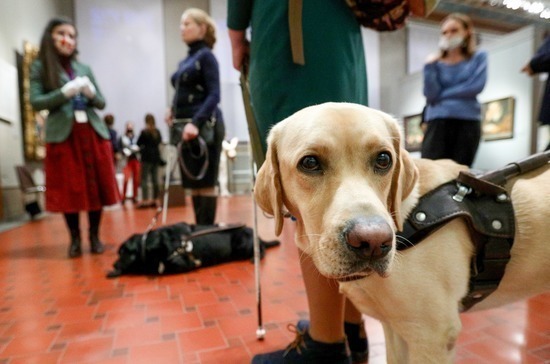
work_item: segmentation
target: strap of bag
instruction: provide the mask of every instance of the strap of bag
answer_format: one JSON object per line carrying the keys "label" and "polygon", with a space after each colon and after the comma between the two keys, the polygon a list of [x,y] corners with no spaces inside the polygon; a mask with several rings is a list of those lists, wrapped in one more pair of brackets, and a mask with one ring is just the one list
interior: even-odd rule
{"label": "strap of bag", "polygon": [[196,139],[198,141],[200,150],[198,155],[194,155],[193,153],[190,153],[190,156],[197,159],[200,158],[204,158],[204,162],[196,176],[189,171],[189,169],[186,164],[182,154],[183,148],[183,144],[188,142],[182,141],[177,145],[178,151],[178,160],[183,172],[189,179],[197,181],[202,179],[205,175],[209,165],[209,157],[208,148],[203,138],[199,135]]}
{"label": "strap of bag", "polygon": [[303,45],[302,18],[302,12],[303,4],[302,0],[289,0],[288,7],[288,16],[289,28],[291,47],[293,62],[300,65],[305,65],[305,61]]}

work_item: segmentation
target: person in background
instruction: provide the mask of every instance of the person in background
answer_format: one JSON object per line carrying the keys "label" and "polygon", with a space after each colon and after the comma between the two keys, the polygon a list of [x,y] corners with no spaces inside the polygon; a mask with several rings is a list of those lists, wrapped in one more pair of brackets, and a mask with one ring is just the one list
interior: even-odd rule
{"label": "person in background", "polygon": [[134,122],[128,121],[125,127],[125,132],[120,139],[120,146],[123,156],[125,157],[126,163],[123,169],[124,178],[122,198],[127,199],[127,187],[130,180],[132,180],[133,192],[131,200],[133,203],[137,203],[138,193],[138,189],[140,185],[140,162],[139,157],[140,149],[137,143],[137,138],[134,131]]}
{"label": "person in background", "polygon": [[[540,47],[528,63],[523,67],[521,71],[524,72],[530,76],[540,73],[550,73],[550,34],[548,34]],[[550,81],[547,80],[543,96],[539,115],[538,119],[542,125],[550,125]],[[550,150],[550,141],[549,143],[545,150]]]}
{"label": "person in background", "polygon": [[116,168],[117,160],[117,155],[119,152],[118,138],[118,134],[117,132],[113,127],[115,119],[114,118],[113,114],[108,114],[104,115],[104,121],[107,126],[109,131],[111,144],[113,155],[113,162]]}
{"label": "person in background", "polygon": [[[264,155],[266,151],[266,140],[269,128],[304,107],[327,102],[350,102],[368,105],[366,65],[360,26],[345,1],[322,1],[318,3],[303,1],[302,25],[289,30],[289,13],[296,14],[295,9],[289,9],[289,2],[274,0],[248,1],[228,0],[228,24],[234,68],[240,71],[250,61],[249,74],[250,94]],[[350,363],[352,358],[355,363],[366,363],[368,359],[368,343],[361,313],[339,293],[337,281],[321,275],[308,255],[300,251],[300,262],[308,300],[310,320],[300,320],[295,327],[297,345],[290,344],[286,349],[254,356],[253,363]],[[295,36],[297,31],[303,37],[302,47],[296,47],[294,53],[291,44],[291,31]],[[250,42],[246,36],[246,30],[250,25],[252,30]],[[347,348],[348,343],[351,351],[351,358]]]}
{"label": "person in background", "polygon": [[[199,9],[192,8],[185,11],[181,16],[180,29],[182,40],[189,46],[188,56],[180,62],[176,71],[171,77],[171,84],[176,89],[172,104],[166,115],[166,121],[172,128],[174,122],[185,124],[180,139],[185,143],[181,157],[189,168],[190,175],[182,168],[182,186],[191,191],[196,223],[200,225],[214,225],[217,205],[217,194],[216,187],[223,140],[225,136],[225,127],[221,111],[218,106],[220,99],[220,87],[219,66],[212,49],[216,41],[216,32],[215,25],[211,17],[205,12]],[[200,146],[198,138],[200,129],[207,123],[213,123],[214,133],[213,142],[207,146],[208,158],[208,165],[204,175],[199,179],[201,167],[205,161],[204,157],[196,157]]]}
{"label": "person in background", "polygon": [[116,184],[109,130],[94,109],[104,109],[105,101],[96,82],[90,67],[77,60],[77,30],[71,20],[59,17],[50,20],[44,30],[41,40],[38,58],[31,64],[30,81],[30,102],[35,110],[49,110],[45,128],[46,154],[44,164],[46,181],[46,210],[53,212],[60,212],[64,214],[71,240],[68,252],[70,258],[82,256],[79,211],[88,211],[89,239],[92,254],[100,254],[104,252],[104,245],[98,237],[103,206],[115,204],[120,200]]}
{"label": "person in background", "polygon": [[[137,143],[140,149],[141,159],[141,180],[142,200],[139,207],[148,207],[160,205],[161,204],[157,200],[159,196],[158,168],[162,163],[159,146],[161,142],[161,136],[160,131],[156,128],[154,115],[148,113],[145,117],[145,127],[138,138]],[[150,196],[148,185],[150,181],[152,185],[152,193]]]}
{"label": "person in background", "polygon": [[468,16],[458,13],[454,13],[447,16],[441,23],[441,33],[439,45],[439,50],[436,54],[429,56],[423,72],[424,80],[424,92],[427,102],[425,113],[426,130],[422,145],[421,154],[422,158],[435,159],[447,158],[468,166],[472,166],[481,139],[481,107],[477,97],[483,89],[487,80],[487,52],[476,50],[476,38],[472,21]]}

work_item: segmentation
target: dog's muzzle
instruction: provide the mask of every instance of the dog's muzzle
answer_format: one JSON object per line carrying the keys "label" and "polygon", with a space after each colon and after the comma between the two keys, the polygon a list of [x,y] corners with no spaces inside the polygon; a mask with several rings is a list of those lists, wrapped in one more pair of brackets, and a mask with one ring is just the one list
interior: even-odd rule
{"label": "dog's muzzle", "polygon": [[354,261],[354,265],[357,270],[352,274],[348,277],[364,277],[373,271],[383,277],[387,276],[391,258],[388,254],[393,250],[395,236],[394,231],[384,218],[379,216],[360,216],[349,221],[346,226],[342,231],[341,240],[345,245],[347,249],[353,253]]}

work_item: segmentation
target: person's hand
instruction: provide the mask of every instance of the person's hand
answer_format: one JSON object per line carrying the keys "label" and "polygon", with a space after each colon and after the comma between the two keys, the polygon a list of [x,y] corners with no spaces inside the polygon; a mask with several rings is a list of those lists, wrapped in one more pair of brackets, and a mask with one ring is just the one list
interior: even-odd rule
{"label": "person's hand", "polygon": [[197,137],[199,133],[199,129],[193,124],[189,122],[185,126],[182,133],[182,139],[185,141],[189,141],[193,139],[198,138]]}
{"label": "person's hand", "polygon": [[166,123],[170,128],[173,124],[173,115],[171,107],[166,110],[164,121],[165,120]]}
{"label": "person's hand", "polygon": [[78,92],[80,92],[82,82],[80,77],[76,77],[76,78],[68,82],[64,85],[61,87],[61,91],[65,97],[70,98],[74,97]]}
{"label": "person's hand", "polygon": [[89,76],[84,76],[82,77],[81,78],[81,82],[82,86],[80,91],[89,99],[93,99],[95,97],[96,93],[96,89],[95,87],[88,77]]}
{"label": "person's hand", "polygon": [[529,63],[525,65],[521,70],[521,72],[527,73],[530,76],[532,76],[534,73]]}
{"label": "person's hand", "polygon": [[250,47],[249,42],[246,38],[244,31],[238,31],[229,29],[229,33],[231,44],[232,50],[232,54],[233,66],[236,70],[240,71],[245,61],[249,56]]}

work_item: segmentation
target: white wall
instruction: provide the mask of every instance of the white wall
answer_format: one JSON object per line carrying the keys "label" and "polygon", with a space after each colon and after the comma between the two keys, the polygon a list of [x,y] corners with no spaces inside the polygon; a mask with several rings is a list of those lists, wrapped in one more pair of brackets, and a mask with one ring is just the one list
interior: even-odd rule
{"label": "white wall", "polygon": [[[511,96],[515,98],[514,127],[514,139],[481,142],[473,167],[477,169],[491,169],[528,156],[531,141],[532,117],[533,80],[519,71],[531,57],[534,50],[534,27],[529,27],[500,37],[485,48],[488,52],[488,80],[485,88],[478,98],[481,103]],[[423,80],[421,71],[413,74],[403,77],[393,89],[400,101],[396,109],[389,111],[400,118],[420,113],[425,103],[425,99],[422,92]],[[418,156],[418,152],[412,155]]]}
{"label": "white wall", "polygon": [[133,120],[136,130],[141,131],[145,126],[144,115],[152,112],[163,135],[167,139],[164,117],[167,104],[164,38],[163,5],[162,0],[94,0],[93,2],[85,0],[75,0],[75,18],[79,33],[78,39],[79,59],[92,67],[94,74],[107,103],[104,113],[112,113],[115,117],[115,127],[121,135],[124,130],[124,123]]}

